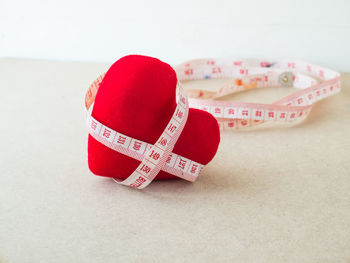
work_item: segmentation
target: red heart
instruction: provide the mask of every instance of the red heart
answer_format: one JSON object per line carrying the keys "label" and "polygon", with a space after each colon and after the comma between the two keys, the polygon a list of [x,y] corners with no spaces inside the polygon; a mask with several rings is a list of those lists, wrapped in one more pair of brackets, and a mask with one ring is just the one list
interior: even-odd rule
{"label": "red heart", "polygon": [[[121,133],[142,141],[153,144],[155,143],[167,125],[176,107],[176,89],[177,79],[175,71],[167,64],[155,58],[137,55],[130,55],[120,59],[112,65],[106,74],[101,84],[95,100],[92,116],[105,125]],[[195,109],[190,109],[187,122],[172,152],[205,165],[212,159],[217,151],[220,140],[220,134],[218,124],[215,118],[209,113]],[[89,135],[88,146],[88,160],[90,170],[97,175],[125,179],[136,169],[141,162],[117,152],[105,146]],[[167,179],[176,177],[161,170],[155,179]]]}

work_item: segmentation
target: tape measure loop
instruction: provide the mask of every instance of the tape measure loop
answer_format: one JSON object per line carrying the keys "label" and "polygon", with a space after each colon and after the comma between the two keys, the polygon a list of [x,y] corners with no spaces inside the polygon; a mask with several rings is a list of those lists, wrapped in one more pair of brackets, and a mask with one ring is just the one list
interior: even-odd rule
{"label": "tape measure loop", "polygon": [[[206,111],[213,115],[217,120],[221,129],[226,130],[232,130],[245,128],[263,124],[269,122],[296,122],[304,120],[310,112],[314,103],[339,92],[341,88],[339,73],[310,63],[294,60],[287,60],[275,61],[252,59],[199,59],[186,62],[174,68],[178,78],[177,88],[178,92],[178,104],[168,124],[156,143],[152,145],[120,133],[104,125],[91,116],[92,107],[104,75],[100,75],[90,86],[85,97],[85,102],[88,131],[97,141],[118,152],[124,154],[141,162],[134,172],[125,180],[114,180],[118,183],[138,189],[142,189],[151,183],[161,169],[188,181],[195,181],[204,166],[198,163],[171,152],[172,151],[186,123],[190,107]],[[253,88],[260,88],[269,86],[277,86],[296,87],[298,91],[271,104],[239,102],[227,102],[214,100],[220,97],[233,93]],[[179,81],[186,80],[208,79],[212,78],[230,78],[234,80],[216,91],[196,90],[189,90],[190,98],[189,100]],[[130,141],[129,145],[121,144],[119,140]]]}

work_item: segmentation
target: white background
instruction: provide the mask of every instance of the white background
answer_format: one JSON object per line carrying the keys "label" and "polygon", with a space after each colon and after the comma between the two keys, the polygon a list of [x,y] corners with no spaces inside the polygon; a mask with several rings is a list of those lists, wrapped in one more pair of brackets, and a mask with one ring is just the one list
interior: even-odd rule
{"label": "white background", "polygon": [[20,57],[42,59],[112,62],[122,56],[132,53],[144,54],[157,57],[171,64],[176,64],[192,58],[209,57],[264,57],[283,58],[290,57],[303,59],[342,71],[350,71],[350,0],[305,0],[301,1],[261,0],[220,1],[214,0],[187,1],[183,0],[173,1],[148,0],[140,1],[114,1],[102,0],[98,1],[76,0],[47,1],[37,0],[30,1],[18,0],[0,0],[0,57]]}

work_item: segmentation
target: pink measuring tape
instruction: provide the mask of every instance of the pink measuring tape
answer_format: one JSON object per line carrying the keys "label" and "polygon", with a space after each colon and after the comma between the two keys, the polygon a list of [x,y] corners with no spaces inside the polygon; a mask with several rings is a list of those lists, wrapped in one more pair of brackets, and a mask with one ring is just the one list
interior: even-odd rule
{"label": "pink measuring tape", "polygon": [[[142,161],[134,172],[125,180],[114,179],[117,183],[140,189],[144,188],[151,183],[161,169],[180,178],[193,182],[197,179],[203,165],[173,153],[172,151],[187,121],[189,107],[206,111],[212,114],[217,120],[221,129],[226,130],[240,129],[277,121],[290,123],[304,120],[308,115],[314,103],[339,92],[340,88],[340,74],[335,71],[302,61],[290,60],[271,61],[251,59],[200,59],[184,63],[174,68],[177,74],[178,82],[177,86],[178,96],[178,103],[170,121],[160,137],[154,145],[147,143],[120,133],[104,125],[91,116],[94,101],[104,74],[93,82],[86,93],[85,102],[87,113],[87,125],[90,135],[106,146],[118,152],[135,159]],[[216,99],[237,92],[254,88],[273,87],[281,87],[279,86],[293,87],[300,90],[271,104],[217,101]],[[225,78],[233,80],[216,91],[196,90],[188,90],[189,99],[179,81],[187,80],[212,79]]]}

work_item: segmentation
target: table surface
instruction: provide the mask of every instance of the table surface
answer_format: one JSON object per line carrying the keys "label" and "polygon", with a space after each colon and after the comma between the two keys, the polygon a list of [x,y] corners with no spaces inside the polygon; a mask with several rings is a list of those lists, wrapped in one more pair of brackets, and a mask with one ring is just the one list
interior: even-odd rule
{"label": "table surface", "polygon": [[[84,119],[84,93],[96,76],[109,68],[107,64],[0,59],[1,114],[0,159],[0,262],[191,262],[350,262],[350,74],[342,74],[342,92],[316,104],[306,122],[290,127],[275,127],[246,131],[222,132],[220,148],[215,158],[203,171],[195,183],[178,180],[154,182],[142,192],[115,184],[112,180],[93,176],[87,165],[87,136]],[[282,88],[251,91],[230,98],[239,100],[271,102],[292,91]],[[216,83],[209,81],[194,83],[185,83],[185,87],[194,85],[211,87]]]}

